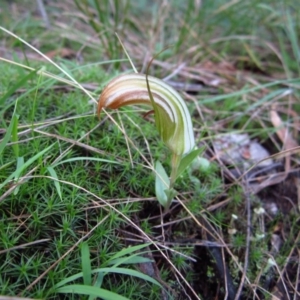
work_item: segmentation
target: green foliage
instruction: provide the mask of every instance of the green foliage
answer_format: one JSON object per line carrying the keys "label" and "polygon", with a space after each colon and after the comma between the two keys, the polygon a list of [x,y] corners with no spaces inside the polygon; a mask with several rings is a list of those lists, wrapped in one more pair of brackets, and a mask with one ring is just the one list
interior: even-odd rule
{"label": "green foliage", "polygon": [[[5,134],[5,135],[0,144],[0,158],[2,158],[2,153],[6,146],[9,141],[13,139],[12,134],[14,130],[15,132],[15,128],[18,121],[18,117],[14,112],[9,126]],[[15,136],[15,133],[14,134]]]}
{"label": "green foliage", "polygon": [[[127,264],[147,263],[152,261],[148,259],[133,253],[134,252],[139,250],[148,246],[148,244],[131,247],[121,250],[106,261],[102,262],[102,267],[93,270],[91,264],[90,255],[90,251],[87,243],[82,243],[81,248],[81,258],[82,272],[69,277],[56,284],[53,289],[53,293],[67,293],[83,295],[89,295],[89,299],[95,299],[98,297],[109,300],[117,299],[124,300],[128,298],[122,296],[102,288],[101,288],[105,275],[112,273],[116,273],[140,278],[140,279],[148,281],[161,287],[161,285],[155,280],[149,276],[134,270],[126,268],[119,268],[118,265]],[[83,277],[83,284],[68,284],[71,282]],[[92,279],[93,274],[97,275],[95,282],[92,285]]]}
{"label": "green foliage", "polygon": [[[96,33],[100,39],[103,45],[106,45],[104,49],[105,54],[109,55],[109,59],[116,60],[115,64],[115,68],[118,68],[120,64],[118,60],[122,55],[120,44],[114,34],[118,31],[119,34],[124,31],[127,22],[126,14],[129,8],[130,3],[129,1],[121,2],[116,0],[112,2],[105,0],[100,2],[96,0],[88,1],[86,0],[82,1],[74,0],[77,7],[83,14],[87,19],[89,24],[93,29]],[[112,13],[114,15],[113,20],[113,25],[110,17]]]}
{"label": "green foliage", "polygon": [[[127,143],[124,135],[112,121],[103,117],[100,122],[94,115],[94,107],[84,93],[68,81],[61,81],[65,75],[27,48],[18,40],[1,31],[0,89],[0,295],[45,299],[95,298],[99,293],[108,299],[162,299],[161,288],[133,269],[138,265],[149,261],[140,252],[143,248],[125,249],[123,231],[143,211],[146,198],[151,204],[151,209],[137,226],[152,237],[160,239],[163,231],[166,241],[172,237],[197,238],[202,234],[191,215],[177,204],[170,213],[170,220],[153,216],[158,206],[150,202],[155,195],[154,182],[158,180],[161,204],[166,206],[166,199],[173,198],[163,184],[172,165],[166,157],[168,152],[155,131],[152,118],[140,118],[145,111],[134,108],[121,110],[117,119],[115,113],[110,113],[133,143]],[[272,103],[282,109],[282,119],[290,130],[295,126],[298,118],[284,113],[285,109],[300,114],[299,97],[299,36],[300,28],[298,2],[294,0],[280,1],[192,1],[185,3],[179,0],[161,1],[76,1],[77,9],[70,1],[67,6],[49,3],[47,10],[52,20],[50,29],[45,30],[45,24],[38,14],[35,1],[26,0],[15,9],[6,0],[1,7],[1,25],[12,30],[45,53],[51,50],[72,49],[76,54],[76,58],[66,59],[58,56],[52,59],[90,91],[95,99],[109,80],[129,66],[121,47],[114,35],[119,34],[139,71],[143,70],[149,56],[168,47],[152,65],[149,73],[161,78],[171,75],[175,85],[183,82],[201,85],[200,91],[189,95],[195,102],[188,100],[189,110],[193,111],[194,127],[199,145],[211,146],[211,139],[225,132],[243,130],[269,146],[275,132],[268,115]],[[198,222],[208,210],[209,222],[213,224],[239,264],[243,267],[247,232],[244,191],[239,182],[230,182],[218,160],[213,156],[208,168],[195,169],[187,163],[179,166],[174,187],[180,198]],[[264,217],[266,238],[258,240],[257,233],[262,232],[261,221],[251,221],[250,251],[247,278],[258,287],[264,284],[263,277],[273,274],[275,283],[279,271],[286,270],[293,264],[297,273],[297,261],[292,255],[299,229],[299,215],[295,214]],[[200,290],[202,281],[208,286],[217,277],[208,258],[205,279],[194,273],[194,266],[184,256],[168,252],[169,258],[192,285]],[[277,267],[266,268],[270,252],[272,230],[278,223],[286,225],[285,240],[278,253],[271,252]],[[159,258],[160,275],[162,280],[181,293],[182,282],[178,285],[172,269]],[[236,285],[240,282],[241,272],[224,247],[224,256]],[[163,165],[154,179],[142,155],[150,162],[161,161]],[[173,246],[176,250],[197,259],[194,251],[204,247],[195,245],[190,249]],[[73,247],[85,234],[90,246]],[[171,224],[157,228],[153,217]],[[25,67],[2,61],[4,56]],[[228,236],[228,228],[235,228],[238,233]],[[245,287],[243,296],[250,295],[253,291]],[[223,63],[230,63],[231,69],[223,70]],[[293,93],[281,98],[282,94],[289,91]],[[60,77],[48,77],[50,72]],[[265,273],[257,282],[262,269]],[[232,214],[239,217],[232,222]]]}
{"label": "green foliage", "polygon": [[[0,201],[0,259],[1,265],[0,269],[1,295],[16,295],[22,292],[25,296],[43,298],[48,297],[51,288],[60,281],[80,271],[78,264],[80,253],[75,249],[51,270],[47,272],[44,278],[29,291],[24,291],[29,284],[52,265],[74,245],[82,235],[82,230],[90,230],[109,213],[109,218],[95,230],[89,241],[95,245],[103,245],[103,249],[99,253],[99,257],[103,263],[124,245],[115,234],[124,221],[114,212],[107,213],[107,206],[89,208],[91,197],[82,188],[105,199],[118,195],[125,200],[118,203],[118,208],[126,217],[139,210],[140,203],[127,201],[128,195],[127,187],[132,186],[132,192],[147,196],[155,194],[148,188],[153,182],[153,178],[145,168],[137,151],[131,150],[137,169],[131,167],[125,140],[122,134],[107,122],[84,138],[83,135],[98,125],[98,121],[90,111],[91,107],[78,91],[68,93],[62,92],[52,92],[50,88],[57,82],[32,75],[30,82],[22,79],[26,76],[16,68],[14,74],[10,65],[1,63],[2,71],[0,78],[4,84],[8,75],[24,85],[16,85],[15,89],[28,88],[19,98],[17,91],[10,91],[9,98],[4,98],[0,110],[3,114],[3,127],[7,128],[0,141],[1,149],[0,186],[3,197]],[[136,274],[129,274],[118,287],[110,290],[127,298],[149,293],[149,289],[143,289],[138,286],[128,289],[132,284],[131,276]],[[134,140],[138,135],[134,126],[129,121],[125,129]],[[153,140],[157,139],[150,124],[145,123],[145,133]],[[39,88],[37,92],[38,104],[33,108],[32,94],[37,80]],[[145,262],[144,258],[133,258],[127,262],[132,264]],[[102,285],[104,290],[110,289],[110,274]],[[27,216],[21,226],[17,219],[12,218],[12,213],[16,216]],[[97,267],[95,259],[91,259],[92,271]],[[129,112],[129,116],[134,120],[138,117]],[[18,97],[18,106],[9,104],[15,102]],[[38,246],[30,246],[35,241]],[[14,152],[13,145],[18,145]],[[12,192],[5,194],[12,187]],[[25,176],[26,180],[18,181]]]}
{"label": "green foliage", "polygon": [[195,149],[182,158],[180,161],[176,175],[176,178],[178,178],[189,166],[198,156],[203,150],[201,149]]}

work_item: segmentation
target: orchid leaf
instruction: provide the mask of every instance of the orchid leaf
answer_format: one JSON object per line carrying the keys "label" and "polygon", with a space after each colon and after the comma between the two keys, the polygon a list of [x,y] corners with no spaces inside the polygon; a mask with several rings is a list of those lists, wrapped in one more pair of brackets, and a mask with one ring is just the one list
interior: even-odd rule
{"label": "orchid leaf", "polygon": [[168,176],[165,170],[162,165],[158,160],[155,165],[156,176],[155,181],[155,188],[156,196],[160,204],[164,207],[166,207],[168,204],[168,196],[166,192],[165,191],[169,189],[170,183],[169,177]]}
{"label": "orchid leaf", "polygon": [[196,149],[192,151],[182,158],[179,165],[176,175],[176,178],[178,178],[185,170],[195,159],[203,150],[203,149],[199,148],[201,149]]}
{"label": "orchid leaf", "polygon": [[168,201],[167,202],[166,206],[165,207],[166,211],[170,206],[172,201],[175,197],[177,195],[177,191],[175,189],[171,188],[169,189],[167,189],[164,191],[167,196]]}

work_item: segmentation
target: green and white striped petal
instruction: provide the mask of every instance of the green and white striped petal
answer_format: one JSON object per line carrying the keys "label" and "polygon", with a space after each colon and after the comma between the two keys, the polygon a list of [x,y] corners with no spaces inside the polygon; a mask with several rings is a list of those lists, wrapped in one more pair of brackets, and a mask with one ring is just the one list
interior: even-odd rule
{"label": "green and white striped petal", "polygon": [[154,110],[156,126],[162,139],[172,152],[179,156],[189,153],[194,148],[195,144],[192,123],[190,114],[184,101],[179,94],[171,87],[161,80],[151,76],[147,76],[144,74],[135,73],[131,74],[121,75],[112,80],[104,89],[100,97],[98,104],[98,114],[100,114],[102,107],[116,109],[123,106],[141,104],[150,106]]}

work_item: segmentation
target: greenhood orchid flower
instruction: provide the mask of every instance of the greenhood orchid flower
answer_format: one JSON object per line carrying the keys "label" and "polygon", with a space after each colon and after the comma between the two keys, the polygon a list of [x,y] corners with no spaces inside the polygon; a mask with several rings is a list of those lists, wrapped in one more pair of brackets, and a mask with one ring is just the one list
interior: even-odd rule
{"label": "greenhood orchid flower", "polygon": [[178,93],[171,87],[159,79],[143,74],[136,73],[132,74],[121,75],[112,80],[104,89],[99,100],[97,113],[100,114],[102,108],[107,108],[116,109],[123,106],[140,104],[149,106],[153,109],[155,118],[155,123],[161,137],[172,153],[170,179],[160,162],[156,162],[155,168],[156,180],[155,187],[157,199],[167,210],[176,194],[174,188],[175,180],[199,153],[199,149],[194,149],[195,145],[192,123],[190,114],[184,101]]}
{"label": "greenhood orchid flower", "polygon": [[178,93],[171,87],[161,80],[151,76],[147,76],[144,74],[135,73],[129,74],[121,75],[112,80],[104,89],[99,99],[97,112],[100,114],[102,108],[107,108],[116,109],[123,106],[141,104],[149,106],[154,110],[155,120],[156,126],[162,139],[173,154],[180,157],[188,153],[194,148],[195,144],[192,123],[190,114],[184,101]]}

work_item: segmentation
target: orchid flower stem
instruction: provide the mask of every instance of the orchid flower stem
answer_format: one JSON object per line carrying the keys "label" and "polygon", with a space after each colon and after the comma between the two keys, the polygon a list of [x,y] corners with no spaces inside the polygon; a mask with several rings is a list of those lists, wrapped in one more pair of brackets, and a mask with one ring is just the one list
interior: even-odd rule
{"label": "orchid flower stem", "polygon": [[181,155],[177,155],[176,153],[173,153],[171,163],[171,167],[170,184],[169,188],[168,199],[167,203],[165,207],[165,213],[168,211],[171,204],[172,200],[176,194],[175,189],[174,191],[175,180],[176,182],[178,168],[181,160]]}
{"label": "orchid flower stem", "polygon": [[177,173],[181,158],[181,155],[176,155],[178,154],[173,153],[172,157],[171,166],[172,168],[170,178],[170,189],[172,189],[173,188],[177,177]]}

